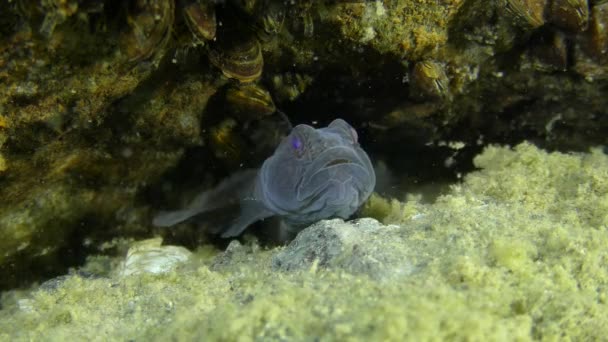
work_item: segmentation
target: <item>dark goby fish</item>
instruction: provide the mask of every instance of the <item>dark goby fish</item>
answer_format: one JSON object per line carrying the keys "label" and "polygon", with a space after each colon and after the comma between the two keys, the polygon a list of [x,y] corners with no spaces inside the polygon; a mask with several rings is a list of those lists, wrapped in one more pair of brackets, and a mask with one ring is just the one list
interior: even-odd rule
{"label": "dark goby fish", "polygon": [[290,236],[318,220],[338,217],[345,219],[352,215],[370,195],[374,189],[376,181],[375,173],[369,158],[364,150],[360,148],[356,131],[342,119],[336,119],[326,127],[317,129],[303,124],[294,127],[290,134],[282,140],[272,156],[265,160],[261,168],[240,171],[222,182],[216,187],[197,196],[187,208],[180,210],[160,213],[153,221],[155,226],[170,226],[189,219],[194,219],[209,223],[214,222],[208,230],[225,238],[239,235],[250,225],[257,221],[273,217],[278,219],[279,233],[283,236]]}

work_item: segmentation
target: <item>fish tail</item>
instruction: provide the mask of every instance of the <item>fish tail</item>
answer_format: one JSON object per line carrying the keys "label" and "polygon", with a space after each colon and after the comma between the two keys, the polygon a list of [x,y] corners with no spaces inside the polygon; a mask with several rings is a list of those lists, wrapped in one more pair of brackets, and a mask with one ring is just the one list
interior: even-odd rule
{"label": "fish tail", "polygon": [[250,169],[238,172],[221,182],[214,188],[203,192],[196,197],[187,208],[181,210],[161,212],[153,219],[153,225],[161,227],[168,227],[187,220],[193,219],[203,224],[209,232],[216,234],[220,233],[224,236],[234,236],[241,232],[264,212],[264,215],[268,215],[264,209],[253,196],[253,189],[255,185],[257,170]]}
{"label": "fish tail", "polygon": [[184,221],[188,219],[194,215],[193,211],[189,209],[183,209],[185,210],[169,211],[165,211],[161,212],[156,216],[154,217],[153,221],[153,225],[159,227],[168,227]]}

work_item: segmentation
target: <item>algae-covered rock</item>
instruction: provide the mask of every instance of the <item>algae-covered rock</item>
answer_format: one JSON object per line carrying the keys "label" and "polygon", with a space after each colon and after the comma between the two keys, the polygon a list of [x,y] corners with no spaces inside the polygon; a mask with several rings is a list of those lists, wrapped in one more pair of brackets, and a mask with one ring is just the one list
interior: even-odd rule
{"label": "algae-covered rock", "polygon": [[374,279],[405,277],[415,271],[416,266],[412,262],[425,263],[419,256],[411,255],[406,247],[408,242],[393,232],[398,226],[383,226],[374,219],[363,218],[350,223],[346,223],[339,219],[323,221],[311,226],[299,234],[288,246],[273,257],[272,261],[274,269],[283,271],[306,270],[320,268],[340,269],[355,274],[365,274]]}
{"label": "algae-covered rock", "polygon": [[[99,231],[95,230],[96,224],[92,217],[99,219],[106,217],[118,218],[114,233],[108,227],[103,234],[115,235],[119,230],[135,232],[143,230],[140,225],[129,224],[126,230],[124,224],[135,217],[141,217],[142,213],[125,204],[132,203],[135,193],[122,185],[127,181],[131,182],[143,176],[152,176],[161,171],[151,166],[154,160],[156,166],[168,165],[178,157],[179,153],[147,151],[139,151],[128,157],[103,153],[90,149],[72,149],[66,152],[66,146],[52,146],[46,151],[42,151],[33,158],[40,161],[40,168],[32,169],[27,161],[13,159],[14,163],[5,173],[10,185],[0,189],[1,196],[11,200],[2,202],[0,210],[0,272],[5,275],[0,282],[1,287],[14,286],[24,281],[35,279],[42,274],[51,275],[75,261],[68,259],[74,254],[69,251],[76,246],[86,247],[81,239],[86,235],[93,240]],[[116,215],[122,212],[124,217]]]}
{"label": "algae-covered rock", "polygon": [[[431,205],[412,198],[407,204],[376,199],[367,209],[393,224],[384,226],[370,219],[348,222],[337,220],[321,222],[300,232],[298,237],[287,247],[263,247],[254,239],[232,243],[225,253],[201,248],[189,260],[164,274],[139,273],[123,278],[112,272],[97,277],[74,272],[49,285],[27,291],[4,292],[0,304],[0,340],[62,340],[68,338],[124,340],[168,339],[173,340],[460,340],[602,340],[608,333],[608,250],[608,221],[606,217],[608,156],[599,150],[576,154],[548,153],[525,143],[514,148],[492,146],[475,159],[480,170],[472,173]],[[403,273],[403,268],[394,265],[415,265],[415,271]]]}
{"label": "algae-covered rock", "polygon": [[417,60],[422,57],[436,55],[448,41],[448,30],[451,21],[465,1],[459,0],[438,2],[416,2],[400,1],[392,2],[378,1],[352,2],[348,1],[340,3],[328,10],[327,20],[336,23],[344,37],[358,44],[368,44],[381,53],[390,53],[411,60]]}
{"label": "algae-covered rock", "polygon": [[[111,39],[118,28],[109,23],[105,32],[82,29],[87,23],[78,21],[56,27],[47,38],[40,37],[27,24],[24,16],[12,35],[3,35],[0,41],[0,166],[0,252],[0,288],[14,287],[64,271],[70,266],[83,262],[84,250],[97,247],[96,243],[121,235],[139,235],[149,232],[146,209],[135,204],[138,191],[155,181],[182,156],[185,148],[201,144],[200,118],[207,101],[218,88],[212,81],[185,76],[159,85],[152,77],[154,71],[161,74],[168,71],[148,65],[134,66],[126,62]],[[35,3],[30,1],[23,9],[37,10]],[[17,15],[20,7],[15,7],[13,15]]]}
{"label": "algae-covered rock", "polygon": [[[173,230],[153,230],[149,218],[162,207],[178,207],[184,199],[242,167],[256,167],[284,133],[270,118],[287,116],[293,123],[323,124],[341,116],[360,132],[361,143],[375,160],[384,159],[407,183],[452,181],[474,168],[472,157],[490,143],[516,144],[526,139],[551,149],[584,151],[596,144],[607,144],[608,116],[606,37],[605,1],[565,2],[563,8],[554,1],[484,0],[408,1],[259,1],[255,2],[229,1],[58,1],[18,0],[0,3],[0,274],[0,288],[26,286],[66,272],[102,250],[103,243],[116,237],[169,236],[192,247],[209,239],[186,223]],[[512,253],[509,241],[497,240],[489,253],[506,265],[538,255],[538,249],[527,245]],[[379,235],[335,235],[347,256],[358,256],[353,241],[384,236]],[[215,266],[253,257],[258,251],[246,246],[217,258]],[[387,223],[405,212],[414,212],[424,206],[410,203],[405,207],[385,203],[391,214],[376,217]],[[593,210],[580,207],[581,221],[598,223],[603,221],[601,206]],[[337,269],[375,268],[362,256],[358,267],[333,260]],[[489,185],[488,193],[522,194],[526,191]],[[195,36],[209,26],[216,39]],[[364,255],[390,258],[378,251],[364,250]],[[428,260],[413,248],[407,257]],[[585,190],[572,187],[551,198]],[[451,148],[455,139],[464,147]],[[550,210],[563,211],[568,205]]]}
{"label": "algae-covered rock", "polygon": [[5,158],[0,154],[0,172],[5,171],[8,167]]}

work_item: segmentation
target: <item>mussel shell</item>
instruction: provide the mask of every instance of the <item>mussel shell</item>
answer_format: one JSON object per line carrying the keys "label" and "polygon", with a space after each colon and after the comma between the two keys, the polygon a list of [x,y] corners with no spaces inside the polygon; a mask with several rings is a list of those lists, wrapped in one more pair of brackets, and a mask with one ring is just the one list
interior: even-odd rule
{"label": "mussel shell", "polygon": [[257,34],[260,39],[267,41],[278,34],[282,30],[286,12],[283,2],[266,0],[260,6],[256,17],[259,18],[256,23]]}
{"label": "mussel shell", "polygon": [[272,84],[275,96],[280,101],[293,101],[306,91],[313,81],[312,77],[306,74],[302,74],[289,72],[282,74],[277,74],[272,77]]}
{"label": "mussel shell", "polygon": [[587,28],[589,20],[589,5],[587,0],[553,0],[549,8],[549,17],[552,23],[561,28],[577,32],[583,31]]}
{"label": "mussel shell", "polygon": [[130,27],[129,31],[122,35],[121,40],[121,46],[130,61],[134,61],[145,60],[150,58],[163,50],[169,40],[172,26],[174,21],[174,1],[157,0],[151,1],[139,0],[134,2],[129,11],[127,21]]}
{"label": "mussel shell", "polygon": [[597,59],[605,61],[608,57],[608,2],[594,6],[592,9],[590,24],[588,32],[589,36],[589,49],[592,55]]}
{"label": "mussel shell", "polygon": [[193,35],[200,40],[213,40],[216,35],[217,23],[214,6],[209,2],[204,1],[202,2],[195,2],[187,4],[183,8],[183,13],[185,21]]}
{"label": "mussel shell", "polygon": [[226,101],[228,104],[234,111],[245,119],[253,118],[270,115],[276,111],[276,107],[269,92],[260,85],[253,83],[248,83],[246,84],[242,84],[228,88],[226,92]]}
{"label": "mussel shell", "polygon": [[266,42],[270,40],[281,31],[285,18],[287,10],[286,1],[276,0],[229,0],[230,7],[233,11],[240,19],[241,23],[243,23],[258,36],[261,41]]}
{"label": "mussel shell", "polygon": [[519,26],[531,29],[535,29],[541,26],[545,23],[544,14],[547,4],[547,0],[503,0],[503,3],[506,13],[510,15],[515,23]]}
{"label": "mussel shell", "polygon": [[435,98],[444,98],[449,96],[449,80],[442,63],[430,60],[425,60],[416,63],[412,69],[410,76],[411,82],[411,95],[416,98],[430,99]]}
{"label": "mussel shell", "polygon": [[263,68],[263,59],[261,47],[258,41],[253,37],[224,37],[211,47],[209,51],[209,58],[212,64],[219,68],[225,76],[231,78],[244,82],[252,82],[260,78]]}

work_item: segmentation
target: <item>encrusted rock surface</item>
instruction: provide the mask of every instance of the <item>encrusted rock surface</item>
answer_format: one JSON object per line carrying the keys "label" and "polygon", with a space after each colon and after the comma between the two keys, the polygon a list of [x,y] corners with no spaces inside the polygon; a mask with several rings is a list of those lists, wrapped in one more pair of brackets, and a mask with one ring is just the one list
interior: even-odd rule
{"label": "encrusted rock surface", "polygon": [[363,218],[355,221],[346,223],[341,219],[325,220],[313,225],[300,233],[291,243],[272,258],[273,269],[284,271],[307,270],[319,268],[338,269],[355,274],[365,274],[375,279],[380,279],[406,277],[416,270],[414,263],[429,263],[413,253],[408,247],[412,244],[394,231],[399,230],[399,226],[384,226],[374,219]]}
{"label": "encrusted rock surface", "polygon": [[[282,133],[271,114],[236,113],[226,101],[227,89],[239,83],[209,61],[209,50],[239,51],[239,35],[259,40],[264,67],[257,84],[294,123],[326,123],[339,116],[361,132],[362,145],[375,160],[383,159],[401,182],[422,184],[452,181],[473,169],[472,157],[490,143],[517,144],[525,139],[552,150],[585,151],[591,146],[607,144],[608,118],[608,66],[607,3],[602,1],[449,0],[441,1],[285,1],[257,2],[279,4],[284,20],[265,17],[273,8],[258,7],[253,13],[242,13],[241,1],[212,1],[212,12],[217,15],[217,41],[197,41],[184,20],[184,1],[57,1],[19,0],[0,2],[0,271],[0,288],[23,286],[61,274],[85,261],[87,254],[101,252],[101,244],[117,237],[147,238],[155,234],[194,246],[207,239],[187,225],[170,231],[154,231],[149,218],[159,209],[177,206],[240,167],[255,167]],[[267,18],[276,32],[263,34],[258,18]],[[241,61],[238,51],[231,62]],[[266,145],[264,152],[252,147]]]}
{"label": "encrusted rock surface", "polygon": [[[429,205],[413,197],[404,202],[374,197],[363,212],[386,223],[367,218],[345,222],[338,220],[323,221],[301,231],[296,239],[285,247],[265,246],[251,236],[231,242],[224,252],[204,244],[191,254],[176,246],[159,246],[160,239],[131,243],[131,252],[142,252],[138,271],[126,277],[117,272],[128,258],[126,250],[120,257],[91,256],[85,266],[31,289],[4,292],[0,298],[0,340],[64,340],[68,339],[151,340],[454,340],[537,341],[567,339],[596,341],[608,335],[608,250],[608,156],[598,149],[579,154],[548,153],[525,143],[513,148],[490,146],[474,160],[479,169]],[[162,273],[147,272],[148,262],[169,261],[172,266]],[[179,263],[172,263],[174,252],[190,256]]]}

